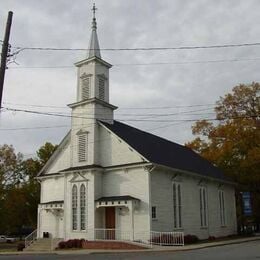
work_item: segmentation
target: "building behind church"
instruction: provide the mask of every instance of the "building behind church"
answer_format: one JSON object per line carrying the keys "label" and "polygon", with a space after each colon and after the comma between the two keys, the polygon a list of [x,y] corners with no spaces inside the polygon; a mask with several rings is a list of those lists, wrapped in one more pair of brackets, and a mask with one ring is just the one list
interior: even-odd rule
{"label": "building behind church", "polygon": [[40,203],[38,209],[38,225],[37,234],[40,239],[47,232],[54,238],[70,239],[75,238],[95,239],[99,232],[110,231],[110,239],[120,239],[126,232],[131,240],[137,240],[153,231],[169,232],[178,231],[198,236],[201,240],[212,236],[219,237],[236,233],[236,215],[234,183],[227,179],[220,170],[188,148],[114,120],[113,112],[117,107],[109,103],[109,69],[113,66],[102,59],[98,41],[96,19],[94,15],[92,23],[92,30],[87,58],[76,63],[77,71],[77,101],[69,105],[71,109],[71,129],[61,142],[55,152],[37,176],[41,186]]}

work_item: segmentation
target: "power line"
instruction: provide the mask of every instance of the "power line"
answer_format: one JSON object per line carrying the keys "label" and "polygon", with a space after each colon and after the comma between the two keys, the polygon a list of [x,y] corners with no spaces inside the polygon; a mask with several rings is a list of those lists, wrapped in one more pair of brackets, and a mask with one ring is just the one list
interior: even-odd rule
{"label": "power line", "polygon": [[[112,65],[115,67],[128,66],[150,66],[169,65],[176,65],[195,64],[204,64],[217,63],[221,63],[230,62],[228,63],[237,62],[256,61],[260,61],[260,57],[256,57],[258,58],[235,58],[229,59],[209,60],[188,61],[178,62],[165,62],[137,63],[126,63],[116,64]],[[9,67],[9,69],[68,69],[75,68],[75,66],[20,66],[16,67]]]}
{"label": "power line", "polygon": [[[259,116],[239,116],[235,117],[229,117],[224,119],[212,118],[206,118],[186,119],[173,119],[163,120],[141,119],[122,119],[119,121],[124,122],[169,122],[192,122],[201,120],[216,121],[221,121],[227,119],[239,119],[252,118],[256,118]],[[96,119],[98,118],[85,117],[75,116],[58,114],[45,112],[36,111],[19,109],[9,108],[4,108],[7,110],[18,112],[24,112],[28,113],[44,115],[51,116],[63,117],[72,118],[77,118],[93,120],[107,120],[106,118],[102,118]]]}
{"label": "power line", "polygon": [[[185,105],[167,106],[161,106],[143,107],[120,107],[120,110],[140,110],[138,109],[143,110],[162,109],[181,108],[201,107],[210,106],[214,106],[217,104],[213,103],[209,103],[205,104],[201,104]],[[64,105],[64,106],[46,105],[31,104],[17,103],[7,102],[3,102],[4,104],[11,105],[23,106],[34,107],[53,108],[57,108],[68,109],[68,107]],[[101,108],[99,109],[103,110],[103,108]]]}
{"label": "power line", "polygon": [[[206,49],[227,48],[245,47],[260,46],[260,42],[255,42],[253,43],[246,43],[232,44],[214,45],[194,46],[187,46],[167,47],[147,47],[127,48],[102,48],[98,50],[105,51],[152,51],[173,50],[187,50]],[[48,47],[37,47],[19,46],[15,46],[13,47],[21,51],[27,50],[38,51],[84,51],[95,50],[97,49],[81,48],[68,48]]]}
{"label": "power line", "polygon": [[[208,111],[212,111],[213,108],[212,108],[208,107],[210,108],[205,108],[201,109],[184,111],[180,111],[172,113],[147,113],[143,114],[137,113],[116,113],[117,116],[136,116],[140,117],[149,116],[155,117],[160,116],[169,116],[182,114],[193,115],[195,114],[192,113],[197,112]],[[55,113],[65,115],[71,115],[71,113],[70,112],[54,111],[43,111],[46,113]],[[80,112],[82,113],[73,113],[73,115],[79,116],[83,116],[92,115],[92,113]],[[95,113],[96,115],[101,116],[105,116],[108,114],[104,113]],[[201,114],[196,113],[195,115],[199,115]],[[37,112],[43,112],[41,111],[34,111]],[[206,114],[208,114],[207,112]]]}

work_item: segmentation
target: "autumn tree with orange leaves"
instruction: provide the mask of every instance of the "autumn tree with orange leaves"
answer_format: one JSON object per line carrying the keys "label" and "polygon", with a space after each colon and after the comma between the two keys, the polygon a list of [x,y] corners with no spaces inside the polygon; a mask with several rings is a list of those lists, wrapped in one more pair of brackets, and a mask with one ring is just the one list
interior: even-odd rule
{"label": "autumn tree with orange leaves", "polygon": [[237,182],[239,191],[251,191],[253,196],[253,204],[254,220],[260,222],[260,84],[254,82],[248,85],[242,84],[232,88],[232,92],[219,99],[216,103],[215,111],[216,115],[216,120],[212,121],[202,120],[196,122],[192,127],[193,134],[197,136],[194,140],[185,144],[223,170],[225,174]]}

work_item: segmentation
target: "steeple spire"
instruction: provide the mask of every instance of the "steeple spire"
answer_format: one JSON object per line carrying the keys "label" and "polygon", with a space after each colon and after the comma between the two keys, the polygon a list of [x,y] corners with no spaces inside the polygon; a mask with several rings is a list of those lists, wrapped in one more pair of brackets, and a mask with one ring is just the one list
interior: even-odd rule
{"label": "steeple spire", "polygon": [[96,57],[101,58],[100,50],[99,45],[97,34],[97,25],[95,15],[97,8],[95,7],[95,3],[93,3],[92,11],[93,11],[92,27],[92,31],[90,41],[88,55],[87,59],[88,58]]}

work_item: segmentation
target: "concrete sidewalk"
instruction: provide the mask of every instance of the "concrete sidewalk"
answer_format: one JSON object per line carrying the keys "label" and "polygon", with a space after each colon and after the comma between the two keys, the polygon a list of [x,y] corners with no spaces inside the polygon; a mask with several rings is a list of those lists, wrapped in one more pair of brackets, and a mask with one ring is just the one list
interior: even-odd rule
{"label": "concrete sidewalk", "polygon": [[31,254],[35,255],[40,254],[51,254],[64,255],[87,254],[92,254],[117,253],[124,253],[147,252],[165,252],[184,251],[200,249],[211,247],[223,246],[226,245],[243,243],[253,241],[259,240],[260,242],[260,236],[254,236],[252,237],[244,238],[240,238],[222,241],[211,242],[199,243],[189,245],[181,246],[153,246],[153,248],[142,249],[134,250],[109,250],[99,249],[95,250],[81,249],[56,250],[54,251],[45,251],[25,252],[21,251],[9,252],[0,252],[0,256],[3,255],[27,255]]}

